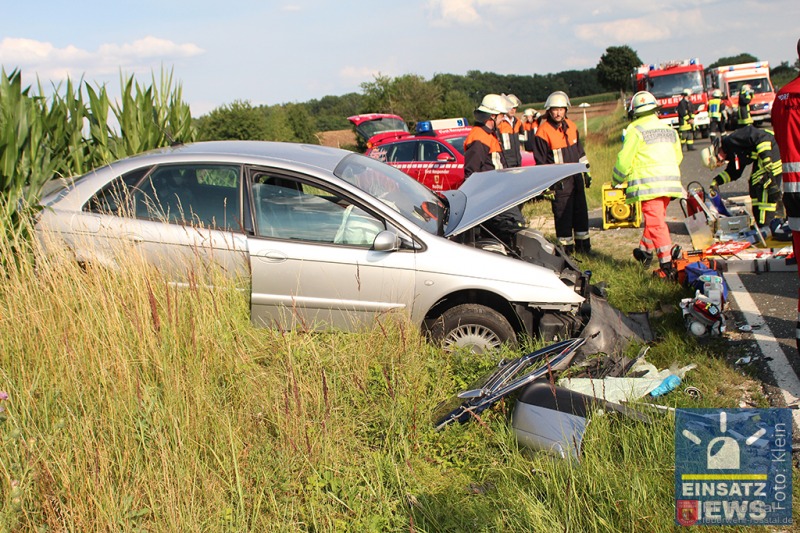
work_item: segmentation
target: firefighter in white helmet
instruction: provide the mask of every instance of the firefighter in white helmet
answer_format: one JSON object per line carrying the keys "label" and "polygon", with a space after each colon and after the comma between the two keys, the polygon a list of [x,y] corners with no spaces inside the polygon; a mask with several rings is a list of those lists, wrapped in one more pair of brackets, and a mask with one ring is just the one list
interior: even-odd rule
{"label": "firefighter in white helmet", "polygon": [[753,119],[751,115],[751,108],[750,103],[754,95],[754,91],[750,84],[743,84],[739,91],[737,118],[737,129],[749,125],[753,125]]}
{"label": "firefighter in white helmet", "polygon": [[[588,161],[580,139],[577,125],[566,116],[570,104],[568,95],[562,91],[556,91],[549,95],[545,103],[546,114],[534,136],[532,146],[536,165],[585,162],[588,166]],[[558,242],[567,254],[575,252],[590,254],[591,250],[589,231],[589,220],[585,189],[591,185],[591,177],[588,172],[570,176],[560,181],[552,187],[553,200],[552,205]]]}
{"label": "firefighter in white helmet", "polygon": [[708,112],[710,121],[709,128],[709,135],[712,141],[723,134],[726,114],[726,107],[724,102],[722,99],[722,91],[719,89],[714,89],[708,102]]}
{"label": "firefighter in white helmet", "polygon": [[675,278],[675,271],[672,265],[672,243],[666,219],[667,206],[673,198],[683,197],[683,188],[681,183],[680,164],[682,160],[682,148],[677,132],[670,126],[662,123],[657,116],[658,105],[654,96],[645,90],[635,93],[631,101],[633,120],[629,126],[612,174],[612,180],[616,187],[626,184],[626,203],[641,202],[644,228],[638,247],[633,250],[633,257],[648,268],[656,255],[660,267],[655,273],[661,277]]}
{"label": "firefighter in white helmet", "polygon": [[[464,142],[465,156],[464,175],[467,180],[473,173],[505,168],[501,145],[498,140],[496,129],[496,125],[509,110],[510,103],[506,97],[498,94],[488,94],[483,99],[480,105],[474,112],[475,123]],[[518,231],[525,227],[525,220],[520,209],[513,207],[484,222],[482,226],[509,246],[513,246],[514,236]]]}
{"label": "firefighter in white helmet", "polygon": [[538,128],[540,114],[534,109],[528,108],[523,112],[522,125],[521,140],[524,146],[527,151],[532,151],[532,148],[530,144]]}
{"label": "firefighter in white helmet", "polygon": [[503,94],[501,96],[506,97],[508,112],[503,115],[499,118],[497,126],[497,134],[503,154],[504,159],[504,163],[507,168],[521,166],[521,148],[519,136],[522,129],[522,123],[516,116],[516,111],[521,102],[514,94],[507,95]]}
{"label": "firefighter in white helmet", "polygon": [[473,113],[475,119],[474,124],[464,143],[465,154],[464,175],[465,179],[475,172],[504,168],[501,148],[496,136],[496,126],[498,119],[508,111],[506,99],[498,94],[487,94]]}

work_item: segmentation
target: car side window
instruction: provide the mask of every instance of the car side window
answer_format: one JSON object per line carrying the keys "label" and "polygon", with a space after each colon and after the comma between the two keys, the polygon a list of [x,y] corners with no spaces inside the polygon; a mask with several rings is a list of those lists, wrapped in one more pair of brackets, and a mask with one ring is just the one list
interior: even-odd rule
{"label": "car side window", "polygon": [[398,142],[385,146],[386,156],[385,162],[390,163],[408,162],[415,161],[417,155],[416,151],[417,145],[417,141],[410,141],[406,142]]}
{"label": "car side window", "polygon": [[137,218],[229,231],[242,231],[239,195],[239,189],[241,170],[237,165],[192,164],[190,165],[169,165],[157,167],[139,183],[132,193],[132,213]]}
{"label": "car side window", "polygon": [[432,162],[436,162],[438,156],[442,153],[446,153],[450,155],[453,155],[442,143],[430,140],[431,141],[419,141],[419,161]]}
{"label": "car side window", "polygon": [[150,171],[152,167],[144,167],[127,173],[115,179],[99,191],[83,205],[83,211],[95,213],[122,216],[128,216],[127,208],[130,200],[130,194],[134,186]]}
{"label": "car side window", "polygon": [[384,223],[364,210],[333,192],[301,180],[277,175],[267,172],[258,171],[252,175],[252,192],[256,229],[256,234],[263,237],[362,247],[371,247],[376,235],[385,228]]}

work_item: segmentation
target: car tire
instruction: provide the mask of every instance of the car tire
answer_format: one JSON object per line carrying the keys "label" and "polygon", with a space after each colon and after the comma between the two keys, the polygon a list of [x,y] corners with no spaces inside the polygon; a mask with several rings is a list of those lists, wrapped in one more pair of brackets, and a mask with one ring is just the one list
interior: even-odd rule
{"label": "car tire", "polygon": [[504,344],[516,347],[518,343],[516,333],[506,318],[498,312],[488,307],[477,304],[462,304],[449,309],[433,322],[429,332],[432,340],[441,344],[444,349],[449,351],[464,348],[480,353],[499,348]]}

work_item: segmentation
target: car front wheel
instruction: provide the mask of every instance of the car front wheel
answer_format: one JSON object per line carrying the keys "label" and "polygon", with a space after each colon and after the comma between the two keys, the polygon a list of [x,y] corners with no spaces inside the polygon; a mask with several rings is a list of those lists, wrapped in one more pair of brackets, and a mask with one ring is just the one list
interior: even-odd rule
{"label": "car front wheel", "polygon": [[477,304],[462,304],[447,310],[435,321],[430,329],[430,335],[433,340],[442,344],[443,349],[450,351],[456,349],[465,348],[477,353],[483,353],[487,351],[500,348],[504,343],[516,348],[517,338],[513,328],[504,316],[491,308]]}

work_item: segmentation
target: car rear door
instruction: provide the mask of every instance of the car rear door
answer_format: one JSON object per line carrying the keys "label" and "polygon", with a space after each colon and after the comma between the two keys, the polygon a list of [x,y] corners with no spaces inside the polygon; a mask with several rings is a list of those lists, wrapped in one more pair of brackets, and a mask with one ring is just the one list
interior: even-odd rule
{"label": "car rear door", "polygon": [[247,242],[241,227],[241,167],[237,165],[191,163],[160,166],[135,171],[116,179],[93,196],[71,221],[71,233],[75,235],[73,247],[81,260],[113,264],[125,259],[125,254],[136,253],[147,263],[156,267],[172,281],[184,282],[215,264],[230,276],[245,280],[248,273],[246,248]]}
{"label": "car rear door", "polygon": [[349,331],[372,322],[377,315],[396,310],[411,310],[414,301],[415,273],[415,252],[410,249],[382,252],[370,249],[375,236],[388,227],[385,219],[353,197],[348,197],[312,178],[289,175],[275,170],[259,168],[250,170],[250,192],[256,233],[248,239],[252,280],[251,311],[253,321],[262,325],[309,329],[332,327]]}

